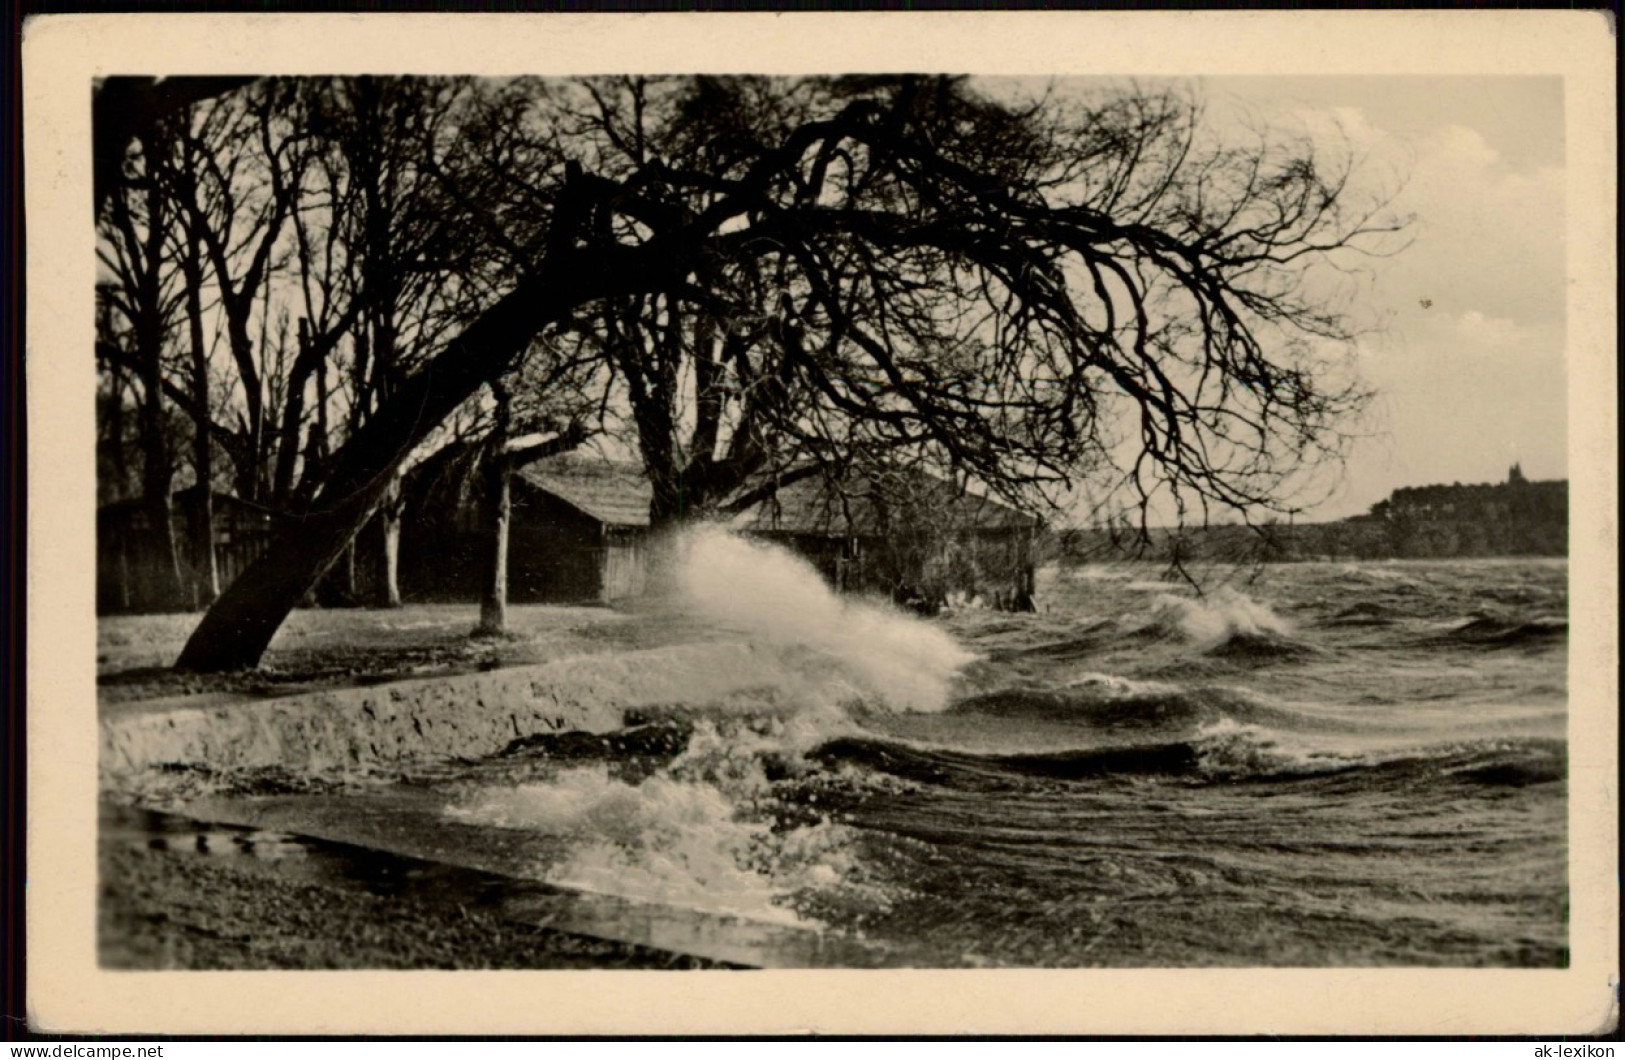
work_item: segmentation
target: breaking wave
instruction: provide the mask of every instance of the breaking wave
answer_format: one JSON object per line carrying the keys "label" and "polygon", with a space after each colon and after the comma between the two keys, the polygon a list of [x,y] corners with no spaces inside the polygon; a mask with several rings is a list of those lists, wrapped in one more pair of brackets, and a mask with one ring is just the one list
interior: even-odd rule
{"label": "breaking wave", "polygon": [[[1199,853],[1242,836],[1250,859],[1301,842],[1310,807],[1326,807],[1340,833],[1319,841],[1380,850],[1379,878],[1389,878],[1392,844],[1481,843],[1456,820],[1559,801],[1567,770],[1559,657],[1568,632],[1559,605],[1476,613],[1468,593],[1436,591],[1415,571],[1295,569],[1291,593],[1272,596],[1282,611],[1229,588],[1200,599],[1136,585],[1124,570],[1082,571],[1060,581],[1055,611],[1023,616],[968,611],[935,624],[876,603],[834,595],[807,563],[777,549],[706,529],[683,542],[679,602],[687,615],[720,628],[762,662],[761,683],[715,703],[689,694],[627,715],[618,733],[552,733],[514,741],[507,760],[523,782],[465,790],[449,813],[463,822],[559,836],[559,853],[536,870],[558,885],[714,913],[913,942],[945,932],[996,945],[1035,908],[1061,908],[1078,893],[1081,872],[1104,894],[1135,893],[1140,876],[1108,877],[1104,864],[1183,874]],[[1397,815],[1436,815],[1406,834],[1368,839]],[[1163,858],[1156,827],[1162,813],[1175,814],[1176,858]],[[1093,929],[1095,905],[1073,923]],[[1511,645],[1554,650],[1491,653]],[[1209,836],[1208,817],[1230,823]]]}
{"label": "breaking wave", "polygon": [[788,925],[816,926],[817,921],[803,911],[839,892],[846,903],[885,904],[882,892],[864,893],[861,868],[854,862],[850,829],[822,815],[804,813],[790,828],[775,819],[768,763],[777,763],[779,775],[798,770],[781,755],[787,734],[782,726],[719,726],[703,720],[689,728],[685,747],[664,769],[635,781],[616,774],[610,761],[568,765],[546,781],[484,788],[446,811],[449,817],[469,823],[555,836],[568,842],[564,856],[547,866],[544,878],[558,885],[628,899]]}
{"label": "breaking wave", "polygon": [[767,825],[738,819],[733,802],[713,785],[688,783],[657,774],[636,785],[612,777],[604,764],[566,769],[549,782],[486,790],[474,801],[448,811],[452,817],[472,823],[559,836],[575,841],[565,859],[547,872],[548,881],[591,892],[712,912],[795,922],[795,914],[778,903],[783,893],[770,878],[747,867],[769,835]]}
{"label": "breaking wave", "polygon": [[[812,911],[832,904],[883,907],[885,891],[865,886],[863,868],[853,861],[851,829],[817,812],[817,789],[835,780],[851,789],[874,784],[853,770],[811,781],[818,764],[807,753],[855,728],[854,716],[875,709],[937,713],[946,706],[960,668],[976,658],[941,628],[874,602],[838,597],[807,562],[778,548],[741,539],[715,527],[689,532],[680,543],[679,601],[688,615],[726,629],[786,660],[776,687],[706,708],[641,711],[617,734],[547,734],[514,741],[505,754],[547,760],[557,771],[544,780],[483,788],[446,811],[463,822],[557,836],[567,841],[564,856],[545,867],[545,878],[556,884],[636,900],[782,923],[816,923]],[[776,783],[798,786],[798,805],[785,806],[773,795]],[[814,688],[849,687],[856,696],[803,695]]]}
{"label": "breaking wave", "polygon": [[1505,618],[1486,615],[1478,615],[1449,631],[1445,636],[1446,641],[1491,648],[1528,646],[1540,646],[1566,639],[1569,625],[1565,618],[1542,616],[1526,618]]}
{"label": "breaking wave", "polygon": [[941,628],[880,604],[835,595],[811,565],[788,552],[769,545],[747,541],[718,528],[701,528],[684,536],[679,580],[687,606],[707,619],[740,630],[753,640],[819,651],[864,690],[896,710],[938,711],[946,704],[955,674],[975,658]]}
{"label": "breaking wave", "polygon": [[1561,741],[1533,738],[1362,752],[1340,752],[1291,746],[1265,727],[1220,721],[1184,739],[1038,753],[984,754],[886,739],[847,737],[829,742],[814,752],[814,757],[827,764],[856,765],[921,783],[978,789],[1013,785],[1028,777],[1071,782],[1138,776],[1159,776],[1208,783],[1340,777],[1363,785],[1401,788],[1409,784],[1449,779],[1480,786],[1519,786],[1560,781],[1566,777],[1566,755]]}
{"label": "breaking wave", "polygon": [[1278,728],[1304,731],[1325,729],[1327,721],[1285,707],[1266,704],[1242,692],[1212,685],[1182,689],[1155,682],[1092,675],[1065,688],[1001,690],[968,697],[954,704],[950,712],[956,715],[979,715],[992,720],[1018,718],[1067,723],[1096,732],[1153,730],[1169,734],[1187,733],[1219,722],[1268,725]]}
{"label": "breaking wave", "polygon": [[1176,637],[1204,650],[1216,648],[1237,637],[1262,638],[1272,637],[1287,638],[1293,633],[1290,624],[1267,606],[1229,587],[1224,587],[1202,599],[1166,595],[1156,599],[1149,628],[1163,635]]}

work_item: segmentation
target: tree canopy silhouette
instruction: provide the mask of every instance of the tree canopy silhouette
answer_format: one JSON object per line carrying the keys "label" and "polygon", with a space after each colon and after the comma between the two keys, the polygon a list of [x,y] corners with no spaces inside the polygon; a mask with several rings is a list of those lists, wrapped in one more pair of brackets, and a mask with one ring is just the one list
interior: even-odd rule
{"label": "tree canopy silhouette", "polygon": [[568,332],[597,349],[630,411],[663,520],[720,505],[858,448],[906,452],[1029,505],[1087,479],[1111,479],[1145,507],[1164,494],[1178,505],[1281,506],[1308,466],[1338,453],[1344,425],[1366,396],[1335,358],[1355,334],[1349,252],[1385,252],[1403,225],[1352,180],[1355,158],[1307,137],[1246,126],[1214,131],[1193,99],[1177,91],[1063,86],[1032,95],[1015,86],[945,78],[687,78],[467,82],[439,125],[422,133],[420,168],[435,175],[489,261],[479,276],[490,296],[323,461],[319,481],[295,526],[220,595],[185,646],[179,666],[207,670],[254,666],[279,625],[368,518],[410,453],[487,383],[501,378],[541,335]]}

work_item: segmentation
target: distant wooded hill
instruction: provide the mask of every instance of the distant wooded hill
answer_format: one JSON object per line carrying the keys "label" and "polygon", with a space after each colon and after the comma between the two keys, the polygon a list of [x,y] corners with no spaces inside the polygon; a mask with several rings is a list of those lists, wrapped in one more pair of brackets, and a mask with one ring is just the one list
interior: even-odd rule
{"label": "distant wooded hill", "polygon": [[1503,483],[1431,485],[1398,489],[1366,514],[1335,522],[1260,526],[1219,526],[1197,529],[1152,531],[1150,545],[1133,540],[1134,534],[1100,528],[1059,531],[1057,545],[1062,556],[1082,561],[1134,558],[1157,560],[1239,562],[1334,558],[1365,559],[1567,555],[1568,519],[1568,480],[1529,481],[1516,464]]}

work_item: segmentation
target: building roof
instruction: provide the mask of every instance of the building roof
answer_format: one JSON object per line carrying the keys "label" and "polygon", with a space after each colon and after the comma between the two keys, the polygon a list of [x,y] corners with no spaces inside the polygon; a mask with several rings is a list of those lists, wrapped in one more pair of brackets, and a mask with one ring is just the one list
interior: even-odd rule
{"label": "building roof", "polygon": [[516,476],[531,486],[557,497],[594,519],[607,525],[634,528],[648,527],[652,488],[638,465],[574,455],[564,455],[538,461],[519,470]]}
{"label": "building roof", "polygon": [[[835,485],[819,475],[786,485],[772,497],[736,517],[733,525],[739,529],[770,533],[827,536],[873,536],[885,533],[908,515],[925,512],[934,527],[988,532],[1036,528],[1042,520],[995,500],[955,489],[950,483],[924,473],[906,473],[882,487],[867,476],[853,474]],[[541,460],[518,471],[517,476],[531,487],[550,493],[597,521],[614,527],[647,528],[653,490],[639,465],[573,454]]]}
{"label": "building roof", "polygon": [[874,536],[884,534],[901,523],[927,521],[937,529],[989,532],[1036,528],[1042,520],[993,499],[957,489],[952,484],[922,472],[908,473],[882,485],[863,475],[851,475],[836,484],[817,476],[779,488],[775,496],[744,513],[735,523],[738,528],[760,532],[824,536]]}

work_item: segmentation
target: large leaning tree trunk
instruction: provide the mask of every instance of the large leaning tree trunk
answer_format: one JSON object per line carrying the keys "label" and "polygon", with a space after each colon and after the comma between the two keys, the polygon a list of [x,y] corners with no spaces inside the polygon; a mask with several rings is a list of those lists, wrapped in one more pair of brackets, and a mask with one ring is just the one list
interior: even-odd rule
{"label": "large leaning tree trunk", "polygon": [[330,469],[307,510],[290,518],[267,552],[227,588],[193,632],[177,661],[177,668],[208,672],[256,667],[278,628],[375,511],[408,455],[483,384],[507,371],[537,333],[588,301],[641,284],[651,284],[671,259],[663,247],[584,250],[570,247],[581,207],[568,179],[554,224],[556,235],[537,270],[482,314],[423,369],[401,383],[400,388],[332,458]]}
{"label": "large leaning tree trunk", "polygon": [[394,400],[381,407],[362,430],[334,455],[329,476],[307,511],[292,517],[265,554],[228,587],[192,634],[175,665],[202,672],[254,668],[282,622],[342,552],[379,506],[409,452],[489,377],[500,373],[550,318],[568,311],[574,305],[570,282],[561,276],[556,284],[525,283],[496,304],[443,351],[429,368],[406,381]]}

